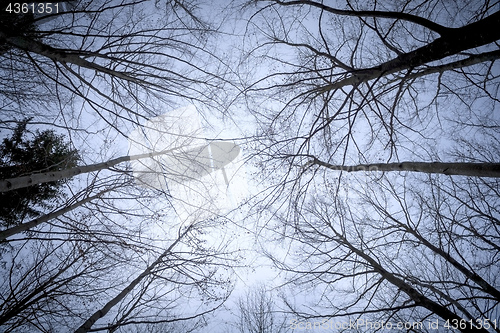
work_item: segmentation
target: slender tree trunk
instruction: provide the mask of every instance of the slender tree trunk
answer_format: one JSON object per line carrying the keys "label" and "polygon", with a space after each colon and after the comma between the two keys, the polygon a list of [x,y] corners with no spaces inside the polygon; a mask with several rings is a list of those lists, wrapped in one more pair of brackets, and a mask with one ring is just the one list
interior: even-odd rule
{"label": "slender tree trunk", "polygon": [[[25,51],[38,54],[46,57],[56,62],[63,63],[70,63],[78,66],[110,75],[130,82],[151,86],[160,87],[154,84],[132,76],[129,73],[117,71],[100,65],[96,63],[88,61],[73,50],[69,53],[67,50],[55,48],[41,42],[25,37],[20,36],[10,37],[0,31],[0,39],[5,41],[12,46]],[[82,55],[95,57],[106,58],[106,56],[101,54],[82,51]]]}
{"label": "slender tree trunk", "polygon": [[116,305],[122,300],[146,277],[151,274],[153,270],[171,251],[189,231],[192,227],[190,225],[185,231],[181,233],[177,239],[149,266],[137,277],[125,288],[117,295],[107,303],[101,309],[97,311],[84,322],[74,333],[85,333],[89,331],[95,323],[98,320],[103,317]]}
{"label": "slender tree trunk", "polygon": [[[464,319],[459,316],[446,307],[438,303],[427,297],[402,279],[388,271],[376,260],[352,244],[343,236],[335,230],[333,230],[337,237],[341,240],[342,244],[346,246],[354,253],[365,261],[379,274],[390,283],[409,296],[409,297],[415,304],[415,305],[423,307],[445,320],[449,320],[450,324],[454,319],[462,323]],[[464,333],[473,332],[482,332],[486,333],[489,331],[482,328],[473,329],[468,326],[465,328],[459,328],[460,331]]]}
{"label": "slender tree trunk", "polygon": [[34,174],[10,179],[0,180],[0,192],[5,192],[38,184],[56,181],[72,177],[79,174],[102,170],[107,169],[115,165],[128,161],[153,157],[169,153],[181,148],[174,148],[172,149],[166,150],[159,152],[155,152],[128,156],[124,156],[104,162],[85,166],[81,166],[59,171],[53,171],[45,173]]}
{"label": "slender tree trunk", "polygon": [[407,69],[415,68],[430,62],[442,59],[448,56],[462,52],[469,49],[489,44],[500,39],[500,12],[497,12],[489,16],[478,21],[459,28],[451,29],[449,33],[445,34],[428,44],[413,51],[402,54],[397,57],[378,66],[353,71],[351,76],[320,88],[321,91],[327,91],[339,89],[346,86],[355,85],[365,82]]}
{"label": "slender tree trunk", "polygon": [[475,282],[484,292],[489,294],[495,298],[500,301],[500,291],[491,285],[475,272],[471,271],[463,265],[458,262],[455,258],[441,248],[433,244],[426,239],[419,233],[414,229],[402,223],[398,220],[388,213],[386,213],[386,216],[400,226],[407,232],[412,235],[419,240],[422,244],[428,248],[436,254],[440,256],[447,261],[463,274],[469,279]]}
{"label": "slender tree trunk", "polygon": [[336,165],[321,161],[315,158],[305,165],[319,165],[334,170],[351,172],[362,171],[374,172],[379,171],[383,172],[400,171],[421,172],[426,173],[452,175],[459,175],[475,177],[485,177],[500,178],[500,163],[462,163],[458,162],[454,163],[430,162],[411,162],[389,163],[382,163],[364,164],[348,166],[342,165]]}
{"label": "slender tree trunk", "polygon": [[0,241],[2,241],[13,235],[26,231],[35,227],[43,223],[58,217],[68,212],[89,202],[99,197],[105,193],[113,190],[115,188],[111,188],[100,192],[93,196],[88,197],[75,203],[74,204],[51,213],[44,215],[26,223],[18,225],[0,232]]}

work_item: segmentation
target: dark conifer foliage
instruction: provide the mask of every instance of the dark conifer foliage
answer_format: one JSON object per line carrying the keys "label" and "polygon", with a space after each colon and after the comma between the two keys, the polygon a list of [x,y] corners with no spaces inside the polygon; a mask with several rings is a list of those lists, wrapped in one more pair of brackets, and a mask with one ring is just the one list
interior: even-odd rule
{"label": "dark conifer foliage", "polygon": [[[35,18],[32,12],[25,13],[21,13],[23,12],[17,14],[12,12],[6,11],[8,5],[13,3],[10,1],[0,0],[0,29],[6,36],[11,37],[16,37],[20,36],[32,38],[37,38],[37,26],[35,23]],[[2,53],[12,49],[12,46],[8,45],[5,40],[0,39],[0,53]]]}
{"label": "dark conifer foliage", "polygon": [[[5,179],[35,173],[59,170],[76,166],[80,158],[77,150],[71,148],[70,142],[65,141],[64,136],[56,134],[53,130],[36,131],[30,134],[26,127],[30,119],[25,119],[18,124],[10,137],[4,138],[0,146],[0,178]],[[40,208],[49,208],[58,196],[62,195],[61,188],[65,181],[61,180],[32,186],[2,194],[1,199],[0,217],[5,227],[19,224],[26,218],[38,217],[41,213]]]}

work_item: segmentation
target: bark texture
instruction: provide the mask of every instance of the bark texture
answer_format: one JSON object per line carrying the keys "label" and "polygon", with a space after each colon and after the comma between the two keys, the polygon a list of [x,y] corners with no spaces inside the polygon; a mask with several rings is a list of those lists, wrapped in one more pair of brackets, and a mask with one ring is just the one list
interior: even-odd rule
{"label": "bark texture", "polygon": [[432,162],[410,162],[388,163],[382,163],[364,164],[348,166],[342,165],[336,165],[321,161],[315,158],[308,164],[319,165],[334,170],[350,172],[363,171],[375,172],[376,171],[386,172],[397,171],[404,171],[451,175],[458,175],[476,177],[485,177],[500,178],[500,163],[462,163],[458,162],[454,163]]}
{"label": "bark texture", "polygon": [[5,192],[38,184],[50,182],[72,177],[80,174],[102,170],[104,170],[123,162],[153,157],[169,153],[180,148],[165,150],[165,151],[134,155],[128,156],[124,156],[104,162],[85,166],[81,166],[59,171],[54,171],[45,173],[33,174],[26,176],[2,180],[0,180],[0,192]]}

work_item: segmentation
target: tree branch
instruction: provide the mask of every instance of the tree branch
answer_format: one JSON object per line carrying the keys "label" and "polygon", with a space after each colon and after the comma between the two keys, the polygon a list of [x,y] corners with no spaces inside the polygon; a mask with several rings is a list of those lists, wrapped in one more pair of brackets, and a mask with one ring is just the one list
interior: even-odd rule
{"label": "tree branch", "polygon": [[285,6],[302,5],[307,5],[319,8],[320,9],[337,15],[363,17],[374,17],[408,21],[425,27],[437,33],[441,36],[443,36],[451,32],[454,28],[446,27],[422,17],[402,12],[382,11],[365,11],[343,10],[331,7],[314,1],[306,0],[287,1],[273,0],[277,4]]}
{"label": "tree branch", "polygon": [[84,333],[89,331],[97,320],[103,317],[117,304],[128,294],[146,277],[151,274],[154,268],[162,262],[162,261],[171,251],[184,237],[191,229],[191,224],[185,231],[181,233],[178,237],[161,255],[138,276],[125,288],[118,294],[112,299],[103,307],[88,318],[74,333]]}
{"label": "tree branch", "polygon": [[[56,62],[65,63],[70,63],[80,67],[89,69],[104,73],[133,83],[161,88],[159,86],[135,77],[127,73],[114,70],[86,60],[79,56],[80,51],[75,50],[69,52],[66,50],[55,48],[35,40],[20,36],[12,37],[7,36],[5,33],[0,31],[0,40],[3,40],[7,43],[17,48],[25,51],[35,53],[46,57]],[[84,55],[88,56],[88,52],[81,51]],[[93,54],[93,56],[100,57],[104,57],[101,55],[97,55]]]}

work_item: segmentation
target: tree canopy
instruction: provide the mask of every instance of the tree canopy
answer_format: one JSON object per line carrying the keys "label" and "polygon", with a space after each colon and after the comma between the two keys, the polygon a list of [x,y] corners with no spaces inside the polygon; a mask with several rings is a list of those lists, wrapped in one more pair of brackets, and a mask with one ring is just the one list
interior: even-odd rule
{"label": "tree canopy", "polygon": [[[1,228],[0,233],[0,331],[161,332],[281,331],[328,326],[331,331],[346,330],[344,323],[356,323],[356,332],[375,332],[391,326],[417,332],[499,332],[500,294],[500,112],[500,1],[392,0],[237,0],[230,3],[196,0],[79,0],[59,2],[63,10],[48,15],[0,13],[0,127],[4,136],[0,145]],[[200,116],[169,123],[164,117],[186,115],[193,104]],[[221,188],[202,181],[217,169]],[[231,154],[222,150],[226,140],[240,163],[225,164]],[[235,175],[246,174],[247,183],[230,187]],[[250,193],[236,206],[239,185]],[[185,148],[182,142],[196,142],[196,147]],[[235,209],[223,210],[218,200]]]}

